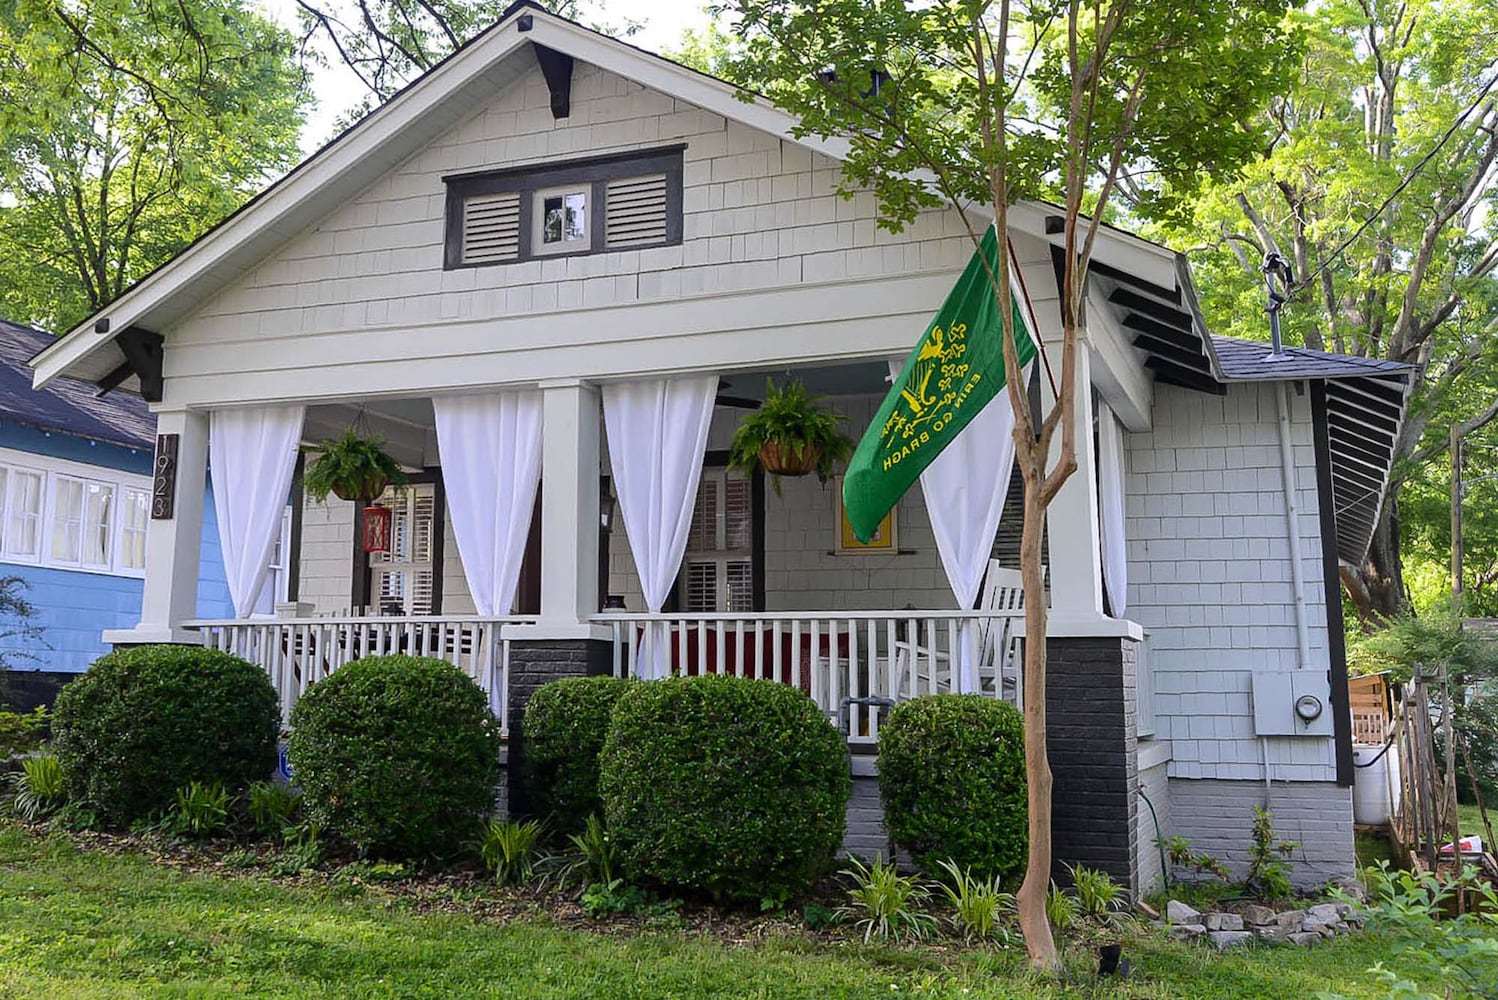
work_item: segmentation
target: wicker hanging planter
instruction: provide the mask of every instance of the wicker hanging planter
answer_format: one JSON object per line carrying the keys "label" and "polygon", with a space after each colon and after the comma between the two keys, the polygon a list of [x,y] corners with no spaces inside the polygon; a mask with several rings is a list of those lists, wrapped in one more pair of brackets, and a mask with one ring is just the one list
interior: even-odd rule
{"label": "wicker hanging planter", "polygon": [[385,491],[389,484],[389,478],[381,476],[375,476],[363,480],[335,483],[331,488],[333,494],[342,500],[370,502],[378,499]]}
{"label": "wicker hanging planter", "polygon": [[758,448],[757,453],[760,463],[765,471],[773,475],[792,477],[806,476],[816,470],[823,450],[815,445],[796,446],[774,441],[766,441]]}
{"label": "wicker hanging planter", "polygon": [[324,442],[313,449],[315,457],[307,466],[303,479],[303,488],[315,501],[322,502],[331,494],[342,500],[370,502],[378,499],[390,485],[402,485],[406,480],[400,465],[383,449],[383,441],[376,436],[360,433],[356,427],[350,427],[342,437]]}

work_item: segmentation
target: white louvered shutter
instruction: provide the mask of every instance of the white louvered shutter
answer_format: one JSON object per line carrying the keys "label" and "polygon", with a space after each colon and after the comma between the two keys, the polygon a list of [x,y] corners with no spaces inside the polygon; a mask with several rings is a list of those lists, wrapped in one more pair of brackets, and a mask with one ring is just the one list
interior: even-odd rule
{"label": "white louvered shutter", "polygon": [[520,195],[513,193],[501,193],[470,196],[464,200],[461,239],[461,262],[467,264],[490,263],[517,259],[519,255],[520,237]]}
{"label": "white louvered shutter", "polygon": [[388,489],[379,502],[392,509],[391,552],[370,554],[373,588],[378,612],[405,615],[433,615],[435,522],[435,492],[432,484],[418,484],[412,486]]}
{"label": "white louvered shutter", "polygon": [[681,605],[687,613],[748,612],[753,610],[752,513],[750,481],[738,474],[718,469],[705,469],[702,475],[696,500],[680,584]]}
{"label": "white louvered shutter", "polygon": [[607,183],[605,202],[606,220],[606,246],[621,247],[640,244],[665,242],[667,235],[667,185],[666,174],[613,180]]}

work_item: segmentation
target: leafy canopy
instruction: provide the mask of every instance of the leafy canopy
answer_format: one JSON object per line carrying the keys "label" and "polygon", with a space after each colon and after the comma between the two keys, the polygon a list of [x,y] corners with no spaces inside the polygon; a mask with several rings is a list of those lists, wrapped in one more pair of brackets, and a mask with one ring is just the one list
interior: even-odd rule
{"label": "leafy canopy", "polygon": [[307,97],[290,39],[243,0],[16,0],[0,4],[0,316],[63,330],[119,295],[131,283],[181,250],[293,161]]}

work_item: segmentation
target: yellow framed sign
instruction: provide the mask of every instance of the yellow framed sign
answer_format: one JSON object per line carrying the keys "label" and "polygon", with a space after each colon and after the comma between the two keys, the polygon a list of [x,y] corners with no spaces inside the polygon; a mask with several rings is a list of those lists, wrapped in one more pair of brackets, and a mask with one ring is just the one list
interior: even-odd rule
{"label": "yellow framed sign", "polygon": [[842,477],[834,477],[833,489],[837,530],[835,553],[840,555],[877,554],[892,555],[898,553],[898,503],[891,508],[867,543],[858,540],[848,519],[842,500]]}

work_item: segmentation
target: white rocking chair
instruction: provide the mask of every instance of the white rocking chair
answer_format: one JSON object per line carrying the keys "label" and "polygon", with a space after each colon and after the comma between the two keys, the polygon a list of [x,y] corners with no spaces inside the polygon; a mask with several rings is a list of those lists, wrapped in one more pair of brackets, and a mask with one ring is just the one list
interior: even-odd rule
{"label": "white rocking chair", "polygon": [[[977,638],[979,689],[983,694],[1021,705],[1023,669],[1019,638],[1014,627],[1016,615],[1024,606],[1023,580],[1020,571],[1001,567],[999,560],[990,560],[977,610],[995,614],[977,619]],[[935,648],[934,636],[928,634],[924,644],[919,634],[895,641],[895,691],[899,695],[915,696],[933,690],[932,669],[936,672],[934,689],[946,692],[955,691],[952,650]],[[907,676],[911,687],[905,688]]]}

